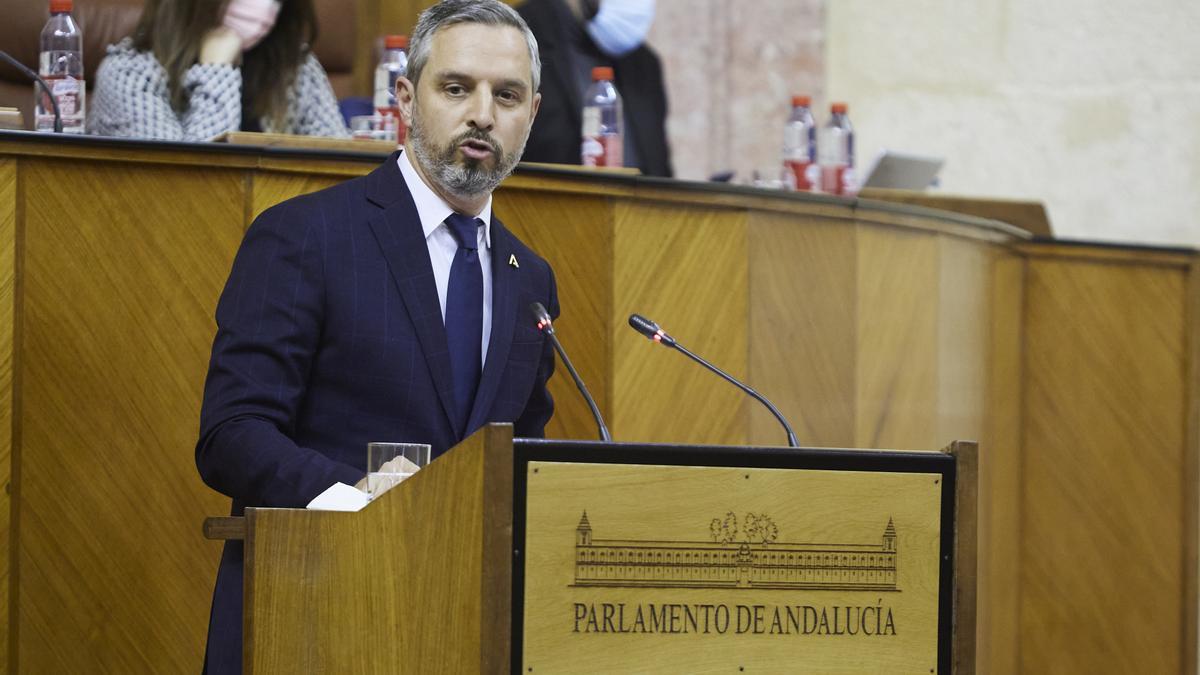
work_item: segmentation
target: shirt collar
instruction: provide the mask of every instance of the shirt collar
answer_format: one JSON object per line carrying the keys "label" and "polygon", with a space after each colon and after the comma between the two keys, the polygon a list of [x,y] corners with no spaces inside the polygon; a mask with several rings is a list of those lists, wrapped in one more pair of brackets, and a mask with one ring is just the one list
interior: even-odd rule
{"label": "shirt collar", "polygon": [[[407,151],[400,153],[397,161],[399,168],[413,198],[425,237],[429,238],[437,227],[441,225],[454,210],[424,182],[410,162]],[[477,217],[484,222],[485,246],[491,248],[490,228],[491,224],[492,196],[489,195],[484,207]]]}

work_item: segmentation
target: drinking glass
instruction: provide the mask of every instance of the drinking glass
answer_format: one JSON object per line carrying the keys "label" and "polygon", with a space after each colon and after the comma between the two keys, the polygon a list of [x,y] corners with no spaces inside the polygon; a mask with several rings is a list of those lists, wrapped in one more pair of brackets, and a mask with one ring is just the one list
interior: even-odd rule
{"label": "drinking glass", "polygon": [[426,444],[383,442],[373,442],[368,444],[367,455],[367,494],[370,499],[374,499],[412,475],[418,470],[428,464],[432,447]]}

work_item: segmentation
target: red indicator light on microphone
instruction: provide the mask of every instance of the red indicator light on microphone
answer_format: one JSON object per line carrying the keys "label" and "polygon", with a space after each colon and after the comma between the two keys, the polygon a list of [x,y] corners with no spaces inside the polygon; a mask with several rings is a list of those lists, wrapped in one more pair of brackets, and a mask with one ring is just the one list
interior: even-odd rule
{"label": "red indicator light on microphone", "polygon": [[661,330],[660,333],[655,334],[652,338],[655,342],[661,342]]}

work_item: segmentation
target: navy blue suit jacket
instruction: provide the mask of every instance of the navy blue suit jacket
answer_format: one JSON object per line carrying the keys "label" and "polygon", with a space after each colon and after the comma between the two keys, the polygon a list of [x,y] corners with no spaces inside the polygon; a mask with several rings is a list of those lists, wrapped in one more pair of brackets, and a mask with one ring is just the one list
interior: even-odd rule
{"label": "navy blue suit jacket", "polygon": [[[545,385],[555,366],[552,348],[529,318],[528,305],[537,300],[558,316],[555,281],[549,265],[518,240],[494,217],[491,224],[493,292],[491,336],[481,380],[467,428],[455,428],[450,359],[428,248],[411,195],[393,155],[370,175],[281,203],[258,216],[244,238],[216,311],[217,331],[205,389],[196,462],[205,483],[232,498],[232,513],[239,516],[246,506],[301,508],[336,481],[353,485],[365,475],[366,444],[375,440],[429,443],[435,458],[487,422],[512,422],[516,436],[541,437],[554,405]],[[242,544],[230,541],[223,552],[213,602],[205,669],[212,673],[241,672]]]}

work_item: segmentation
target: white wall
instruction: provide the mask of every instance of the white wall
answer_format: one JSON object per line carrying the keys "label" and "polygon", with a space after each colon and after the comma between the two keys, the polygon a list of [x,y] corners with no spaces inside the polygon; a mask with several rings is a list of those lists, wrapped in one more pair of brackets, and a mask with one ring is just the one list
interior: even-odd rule
{"label": "white wall", "polygon": [[1038,200],[1046,204],[1058,237],[1200,246],[1200,2],[1189,0],[1098,1],[1092,0],[908,0],[829,0],[827,7],[827,85],[831,98],[848,100],[862,162],[881,147],[945,156],[941,192]]}
{"label": "white wall", "polygon": [[1200,0],[957,0],[660,0],[649,40],[663,59],[671,105],[668,125],[678,177],[702,180],[716,170],[734,169],[743,181],[754,171],[776,167],[788,97],[794,92],[814,95],[823,120],[829,100],[846,100],[857,131],[860,165],[884,147],[946,157],[940,192],[1044,201],[1059,237],[1200,246]]}

